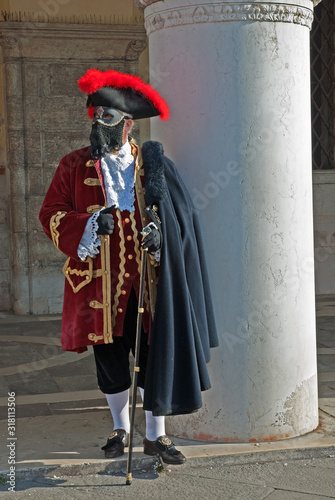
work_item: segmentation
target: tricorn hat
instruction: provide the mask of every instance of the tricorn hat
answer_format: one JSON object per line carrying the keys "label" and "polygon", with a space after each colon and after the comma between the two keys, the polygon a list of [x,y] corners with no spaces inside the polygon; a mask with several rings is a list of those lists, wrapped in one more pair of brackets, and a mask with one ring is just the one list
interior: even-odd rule
{"label": "tricorn hat", "polygon": [[94,112],[94,107],[101,106],[109,107],[120,110],[131,115],[133,119],[138,119],[151,117],[159,115],[161,119],[166,120],[169,116],[169,109],[167,104],[157,91],[143,81],[138,77],[133,75],[121,73],[113,70],[101,71],[97,69],[89,69],[78,81],[79,88],[88,95],[87,104],[89,117],[93,118]]}

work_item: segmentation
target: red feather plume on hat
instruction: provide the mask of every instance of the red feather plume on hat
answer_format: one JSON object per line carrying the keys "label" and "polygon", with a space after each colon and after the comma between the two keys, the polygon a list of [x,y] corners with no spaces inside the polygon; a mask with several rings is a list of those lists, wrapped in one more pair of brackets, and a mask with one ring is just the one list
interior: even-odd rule
{"label": "red feather plume on hat", "polygon": [[[158,111],[161,119],[166,121],[169,117],[169,109],[167,103],[151,85],[144,82],[138,77],[133,75],[118,72],[113,70],[101,71],[97,69],[89,69],[78,81],[79,89],[89,95],[98,91],[101,87],[126,88],[130,88],[141,95],[146,99],[151,102]],[[94,110],[91,106],[88,110],[89,117],[93,118]]]}

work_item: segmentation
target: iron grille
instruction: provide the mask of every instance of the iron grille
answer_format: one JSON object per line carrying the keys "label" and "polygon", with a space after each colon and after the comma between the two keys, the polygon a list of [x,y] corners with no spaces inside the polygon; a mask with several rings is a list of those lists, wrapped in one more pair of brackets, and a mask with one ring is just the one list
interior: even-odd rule
{"label": "iron grille", "polygon": [[315,8],[314,15],[314,20],[311,35],[311,77],[312,133],[313,169],[335,169],[335,5],[334,0],[324,0]]}

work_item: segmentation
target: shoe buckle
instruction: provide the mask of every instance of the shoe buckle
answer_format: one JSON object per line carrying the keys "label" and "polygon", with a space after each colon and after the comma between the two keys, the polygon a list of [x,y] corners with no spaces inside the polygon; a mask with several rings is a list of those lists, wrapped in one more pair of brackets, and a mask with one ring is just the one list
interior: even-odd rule
{"label": "shoe buckle", "polygon": [[169,437],[165,436],[162,438],[160,439],[162,440],[160,440],[162,444],[166,446],[170,446],[172,443],[172,442]]}

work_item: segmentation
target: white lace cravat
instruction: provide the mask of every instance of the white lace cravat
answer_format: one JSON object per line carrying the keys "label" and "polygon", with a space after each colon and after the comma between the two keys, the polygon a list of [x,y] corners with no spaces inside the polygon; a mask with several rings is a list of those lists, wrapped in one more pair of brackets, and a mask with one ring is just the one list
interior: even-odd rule
{"label": "white lace cravat", "polygon": [[[127,210],[130,212],[134,211],[135,192],[134,191],[134,159],[131,153],[131,147],[128,141],[120,148],[117,154],[109,154],[103,157],[100,162],[105,186],[107,202],[108,207],[114,206],[122,211]],[[97,234],[98,225],[97,221],[100,211],[94,214],[88,219],[85,230],[78,248],[78,255],[81,260],[85,260],[87,256],[92,257],[99,253],[100,239]]]}
{"label": "white lace cravat", "polygon": [[103,174],[106,192],[108,206],[112,206],[114,205],[122,211],[127,210],[130,212],[134,211],[134,203],[135,199],[134,186],[134,159],[131,153],[131,147],[129,142],[127,141],[122,147],[117,154],[108,154],[101,159],[101,166]]}

